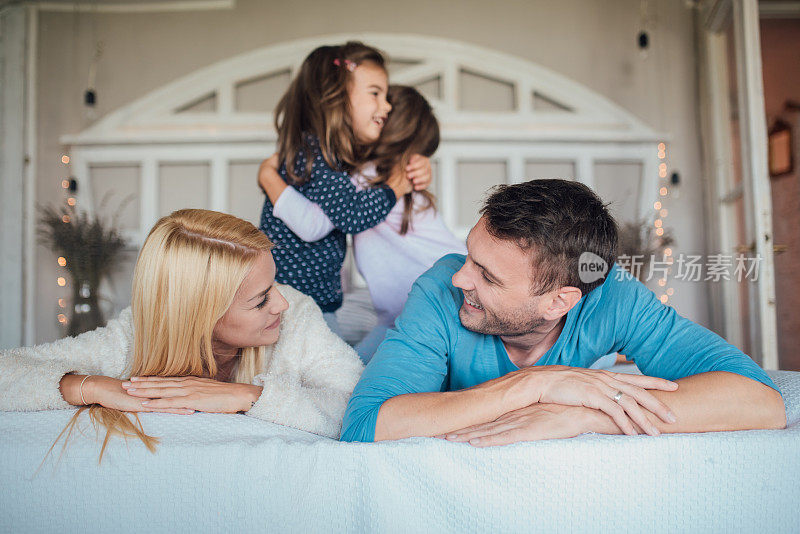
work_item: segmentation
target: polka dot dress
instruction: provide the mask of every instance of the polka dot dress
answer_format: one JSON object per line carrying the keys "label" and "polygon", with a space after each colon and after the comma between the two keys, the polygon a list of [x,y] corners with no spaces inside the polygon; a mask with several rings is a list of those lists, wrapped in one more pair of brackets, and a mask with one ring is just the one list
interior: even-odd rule
{"label": "polka dot dress", "polygon": [[[289,285],[312,297],[324,312],[333,312],[342,305],[341,269],[346,251],[346,233],[355,234],[373,227],[384,220],[396,201],[393,191],[387,187],[370,188],[359,192],[352,183],[348,174],[332,169],[323,159],[317,140],[309,139],[314,156],[310,177],[304,184],[294,187],[303,195],[321,207],[336,228],[331,233],[316,242],[305,242],[295,234],[280,220],[272,215],[273,206],[267,197],[262,210],[260,228],[271,240],[275,246],[272,252],[277,268],[276,281]],[[300,175],[305,174],[306,155],[301,151],[296,159],[295,174]],[[286,180],[286,168],[281,166],[280,174]]]}

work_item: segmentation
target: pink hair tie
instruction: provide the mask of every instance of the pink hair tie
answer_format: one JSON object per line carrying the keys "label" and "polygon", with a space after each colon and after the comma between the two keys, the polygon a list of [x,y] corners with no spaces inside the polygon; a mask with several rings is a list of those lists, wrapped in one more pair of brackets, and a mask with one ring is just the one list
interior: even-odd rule
{"label": "pink hair tie", "polygon": [[[357,64],[351,60],[345,59],[344,64],[348,70],[348,71],[352,72],[357,68]],[[341,66],[342,62],[339,58],[335,58],[333,62],[335,66]]]}

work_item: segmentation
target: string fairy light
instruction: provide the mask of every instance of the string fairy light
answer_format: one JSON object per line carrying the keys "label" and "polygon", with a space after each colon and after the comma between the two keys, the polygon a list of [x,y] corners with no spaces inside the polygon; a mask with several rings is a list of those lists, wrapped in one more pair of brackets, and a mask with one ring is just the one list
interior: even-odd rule
{"label": "string fairy light", "polygon": [[[67,194],[66,204],[73,208],[77,202],[74,196],[74,185],[71,179],[67,178],[61,180],[61,187],[63,192]],[[67,305],[67,299],[61,294],[57,299],[58,312],[56,318],[58,323],[65,326],[69,320],[65,312]],[[56,281],[57,285],[61,288],[66,288],[67,284],[67,276],[62,276],[69,260],[64,256],[57,257],[57,264],[60,269]],[[69,165],[71,159],[69,155],[63,154],[60,159],[63,165]],[[64,224],[69,224],[71,221],[70,215],[66,214],[61,217]]]}
{"label": "string fairy light", "polygon": [[[664,220],[668,215],[668,211],[664,206],[664,202],[669,195],[669,189],[666,184],[659,187],[659,195],[660,199],[654,202],[653,207],[656,213],[656,217],[653,223],[656,235],[660,237],[664,235]],[[658,170],[659,178],[666,179],[668,175],[666,144],[663,141],[657,144],[657,156],[659,160]],[[669,268],[665,269],[663,277],[657,281],[659,288],[663,288],[663,293],[658,297],[660,302],[667,304],[671,296],[674,296],[674,288],[667,286],[668,282],[667,277],[669,273]],[[664,262],[670,267],[674,262],[673,251],[670,247],[663,249]]]}

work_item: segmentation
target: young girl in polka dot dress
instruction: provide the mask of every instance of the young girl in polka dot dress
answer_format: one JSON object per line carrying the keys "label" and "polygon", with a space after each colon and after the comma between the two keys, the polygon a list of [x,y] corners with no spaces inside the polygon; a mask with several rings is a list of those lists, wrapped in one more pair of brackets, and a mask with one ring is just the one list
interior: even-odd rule
{"label": "young girl in polka dot dress", "polygon": [[357,233],[373,227],[384,220],[399,198],[414,188],[425,188],[430,181],[430,161],[422,155],[411,160],[408,167],[395,173],[381,186],[358,191],[348,175],[367,161],[391,109],[387,101],[388,79],[383,56],[378,50],[357,42],[349,42],[344,45],[319,47],[308,56],[276,108],[275,123],[278,134],[278,153],[262,163],[262,170],[266,167],[274,167],[286,183],[293,185],[301,194],[319,206],[334,225],[334,230],[318,241],[305,242],[273,215],[273,204],[269,197],[265,200],[259,228],[275,243],[273,254],[277,268],[276,280],[294,287],[314,299],[334,331],[338,330],[333,313],[342,305],[341,270],[346,250],[346,233]]}

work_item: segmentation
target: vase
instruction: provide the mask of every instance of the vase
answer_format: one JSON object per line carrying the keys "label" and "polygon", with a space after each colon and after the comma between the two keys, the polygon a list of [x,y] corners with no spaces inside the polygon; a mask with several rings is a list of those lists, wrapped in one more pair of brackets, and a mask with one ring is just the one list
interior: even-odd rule
{"label": "vase", "polygon": [[75,336],[85,332],[93,330],[104,325],[105,323],[102,312],[98,303],[98,294],[97,285],[84,280],[76,281],[73,285],[73,294],[71,314],[68,329],[68,336]]}

